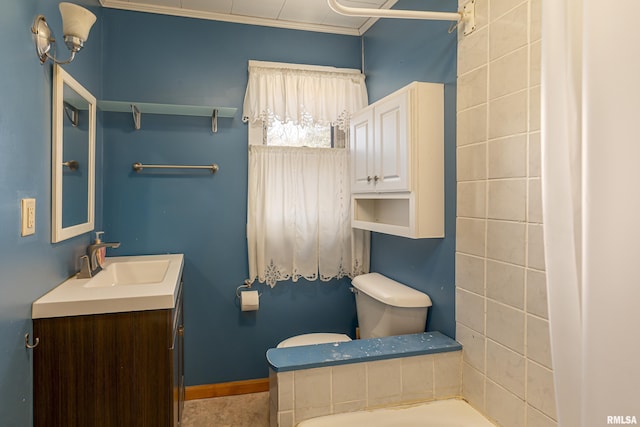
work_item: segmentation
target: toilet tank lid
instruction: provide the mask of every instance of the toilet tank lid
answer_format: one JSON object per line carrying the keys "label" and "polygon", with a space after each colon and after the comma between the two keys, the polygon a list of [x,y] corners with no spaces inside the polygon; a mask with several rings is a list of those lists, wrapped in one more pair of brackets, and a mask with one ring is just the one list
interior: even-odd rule
{"label": "toilet tank lid", "polygon": [[369,273],[361,275],[355,277],[352,281],[354,287],[375,299],[388,305],[407,308],[430,307],[432,304],[430,297],[426,294],[396,281],[378,273]]}

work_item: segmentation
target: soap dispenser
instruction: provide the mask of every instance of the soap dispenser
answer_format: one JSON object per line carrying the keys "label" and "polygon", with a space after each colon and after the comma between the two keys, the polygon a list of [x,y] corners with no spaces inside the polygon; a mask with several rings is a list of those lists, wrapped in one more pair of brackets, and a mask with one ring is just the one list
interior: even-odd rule
{"label": "soap dispenser", "polygon": [[[96,251],[96,255],[97,263],[100,267],[101,268],[103,268],[106,257],[106,245],[105,247],[101,247]],[[105,232],[103,231],[97,231],[99,232],[95,232],[95,237],[94,244],[97,245],[102,243],[101,236]]]}

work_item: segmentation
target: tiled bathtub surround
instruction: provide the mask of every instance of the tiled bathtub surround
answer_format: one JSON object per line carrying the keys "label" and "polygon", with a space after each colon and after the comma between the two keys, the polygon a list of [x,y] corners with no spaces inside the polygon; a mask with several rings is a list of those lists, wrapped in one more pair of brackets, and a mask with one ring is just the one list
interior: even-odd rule
{"label": "tiled bathtub surround", "polygon": [[553,375],[550,353],[541,211],[540,176],[540,23],[541,0],[476,0],[477,30],[469,36],[458,35],[457,186],[456,301],[457,340],[463,344],[463,395],[473,406],[503,426],[547,427],[557,425],[554,400]]}
{"label": "tiled bathtub surround", "polygon": [[[350,359],[348,364],[336,364],[345,360],[326,359],[324,366],[305,369],[290,369],[293,365],[288,362],[284,371],[275,371],[272,363],[270,371],[270,426],[291,427],[303,420],[324,415],[342,413],[406,403],[421,402],[460,396],[462,356],[459,344],[443,336],[450,344],[444,349],[440,347],[429,349],[423,345],[422,354],[416,355],[415,347],[406,358],[393,339],[386,350],[378,345],[376,350]],[[321,347],[330,350],[333,344],[282,349],[277,349],[280,355],[285,354],[283,359],[295,360],[295,353]],[[340,343],[340,346],[351,344],[354,350],[365,342],[374,340],[357,340],[350,343]],[[294,357],[285,357],[293,349]],[[351,356],[357,352],[347,351]],[[303,363],[309,366],[303,358]]]}

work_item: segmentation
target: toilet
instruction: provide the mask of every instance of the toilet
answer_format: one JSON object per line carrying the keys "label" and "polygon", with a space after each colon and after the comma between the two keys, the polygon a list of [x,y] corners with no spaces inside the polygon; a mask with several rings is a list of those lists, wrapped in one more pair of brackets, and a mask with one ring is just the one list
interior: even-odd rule
{"label": "toilet", "polygon": [[[356,276],[352,281],[352,290],[356,296],[356,306],[359,325],[360,338],[375,338],[424,332],[428,310],[432,305],[430,297],[426,294],[377,273],[370,273]],[[291,337],[279,343],[278,348],[351,341],[348,335],[332,333],[311,333]]]}

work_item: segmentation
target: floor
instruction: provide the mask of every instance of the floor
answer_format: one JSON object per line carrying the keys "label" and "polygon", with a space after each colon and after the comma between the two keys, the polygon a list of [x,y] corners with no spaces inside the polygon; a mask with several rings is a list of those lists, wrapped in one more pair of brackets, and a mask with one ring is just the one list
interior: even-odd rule
{"label": "floor", "polygon": [[186,401],[183,416],[182,427],[269,427],[269,392],[257,393]]}

